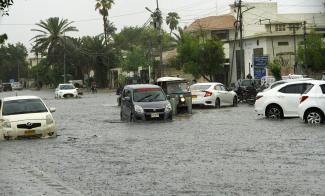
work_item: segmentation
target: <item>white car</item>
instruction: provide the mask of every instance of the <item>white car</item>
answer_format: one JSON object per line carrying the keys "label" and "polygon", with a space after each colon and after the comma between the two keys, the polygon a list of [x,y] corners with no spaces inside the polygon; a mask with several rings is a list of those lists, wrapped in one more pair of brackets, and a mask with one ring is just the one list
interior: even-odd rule
{"label": "white car", "polygon": [[78,89],[72,84],[66,83],[68,84],[59,84],[57,88],[55,90],[55,98],[69,98],[71,97],[78,98]]}
{"label": "white car", "polygon": [[263,90],[264,92],[274,88],[277,86],[279,86],[279,85],[287,83],[292,82],[300,81],[313,80],[312,78],[300,78],[296,79],[287,79],[276,81],[272,83],[268,86],[269,87]]}
{"label": "white car", "polygon": [[315,83],[313,87],[309,89],[302,95],[300,100],[300,104],[298,108],[299,116],[302,119],[307,123],[314,124],[319,124],[325,121],[325,81],[320,81],[317,83]]}
{"label": "white car", "polygon": [[237,106],[237,95],[234,91],[226,90],[226,89],[223,84],[219,83],[198,83],[197,84],[193,84],[190,88],[192,96],[192,105],[197,105],[212,106],[216,108],[218,108],[221,106]]}
{"label": "white car", "polygon": [[55,108],[48,108],[42,100],[41,98],[34,96],[16,96],[14,97],[9,97],[0,99],[0,139],[13,139],[23,137],[39,137],[43,138],[52,137],[56,137],[57,133],[55,122],[51,113],[55,112]]}
{"label": "white car", "polygon": [[278,119],[285,117],[298,117],[298,108],[300,101],[300,96],[309,88],[319,82],[315,80],[307,80],[305,81],[301,81],[285,83],[275,87],[267,91],[258,93],[256,97],[255,107],[255,111],[256,111],[258,115],[263,115],[269,118],[273,118]]}

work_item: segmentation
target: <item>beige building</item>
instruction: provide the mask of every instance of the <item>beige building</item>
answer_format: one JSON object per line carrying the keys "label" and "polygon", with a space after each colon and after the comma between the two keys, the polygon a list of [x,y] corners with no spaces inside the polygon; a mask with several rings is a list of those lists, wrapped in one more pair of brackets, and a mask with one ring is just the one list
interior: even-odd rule
{"label": "beige building", "polygon": [[[230,39],[231,41],[229,49],[230,59],[230,77],[232,82],[250,73],[254,77],[259,70],[259,67],[256,67],[254,61],[259,60],[255,57],[264,57],[271,61],[276,58],[280,59],[283,63],[283,74],[296,73],[301,73],[302,71],[301,66],[293,67],[297,61],[297,57],[298,45],[304,40],[304,20],[306,23],[306,31],[307,35],[313,30],[324,35],[325,35],[325,13],[313,13],[307,14],[303,13],[299,14],[279,14],[277,3],[245,3],[245,8],[252,8],[248,11],[243,13],[243,31],[244,63],[245,64],[244,73],[241,72],[239,64],[239,41],[236,42],[235,51],[234,46],[235,31],[230,31]],[[232,4],[231,9],[231,15],[236,16],[237,14]],[[237,40],[240,39],[238,35]]]}

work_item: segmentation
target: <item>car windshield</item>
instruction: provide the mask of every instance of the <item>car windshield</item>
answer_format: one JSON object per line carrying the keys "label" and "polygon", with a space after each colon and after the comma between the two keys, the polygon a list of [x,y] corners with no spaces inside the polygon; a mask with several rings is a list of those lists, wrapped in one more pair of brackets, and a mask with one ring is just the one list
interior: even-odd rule
{"label": "car windshield", "polygon": [[188,92],[189,87],[187,83],[185,82],[181,82],[177,83],[177,82],[175,83],[168,83],[167,86],[167,92],[168,94],[179,93],[184,93]]}
{"label": "car windshield", "polygon": [[142,89],[135,89],[133,93],[133,98],[134,102],[150,102],[161,101],[165,101],[166,99],[165,95],[160,88],[144,88]]}
{"label": "car windshield", "polygon": [[212,86],[210,85],[193,85],[189,88],[192,90],[206,90]]}
{"label": "car windshield", "polygon": [[3,106],[2,115],[6,116],[7,115],[25,114],[28,113],[37,113],[48,112],[47,109],[43,103],[40,99],[21,99],[23,100],[19,100],[5,101],[3,102]]}
{"label": "car windshield", "polygon": [[67,90],[74,89],[76,88],[72,85],[66,84],[68,85],[60,85],[59,89],[62,90]]}

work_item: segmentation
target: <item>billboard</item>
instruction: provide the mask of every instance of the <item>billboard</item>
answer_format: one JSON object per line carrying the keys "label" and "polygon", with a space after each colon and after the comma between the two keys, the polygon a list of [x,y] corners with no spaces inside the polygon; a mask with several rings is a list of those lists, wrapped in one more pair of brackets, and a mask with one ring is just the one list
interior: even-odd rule
{"label": "billboard", "polygon": [[260,79],[261,78],[264,76],[266,76],[266,70],[268,62],[269,57],[267,56],[257,56],[259,57],[254,57],[254,78]]}

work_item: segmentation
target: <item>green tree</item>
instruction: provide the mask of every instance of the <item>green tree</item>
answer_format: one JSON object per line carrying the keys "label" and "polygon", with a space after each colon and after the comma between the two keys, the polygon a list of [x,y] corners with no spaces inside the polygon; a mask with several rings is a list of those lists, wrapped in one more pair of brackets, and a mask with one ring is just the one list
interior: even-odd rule
{"label": "green tree", "polygon": [[305,63],[308,67],[315,71],[324,70],[325,68],[325,43],[322,39],[322,35],[320,34],[316,34],[315,32],[311,32],[307,37],[306,48],[306,62],[304,62],[304,50],[303,43],[300,44],[298,50],[298,59],[300,64]]}
{"label": "green tree", "polygon": [[276,81],[280,80],[282,79],[281,74],[281,63],[279,59],[275,59],[273,62],[269,62],[268,67],[268,68],[271,72],[274,77],[275,77]]}
{"label": "green tree", "polygon": [[33,37],[32,39],[35,45],[34,46],[35,50],[40,51],[44,53],[50,57],[55,57],[53,58],[49,58],[49,63],[56,62],[57,56],[59,56],[62,51],[66,45],[70,43],[71,37],[65,35],[66,33],[71,32],[78,31],[76,27],[70,25],[74,22],[70,22],[66,19],[61,19],[57,17],[51,17],[44,21],[42,20],[41,19],[40,23],[35,24],[41,29],[32,29],[32,31],[39,32],[40,34]]}
{"label": "green tree", "polygon": [[26,47],[22,44],[18,43],[14,45],[12,44],[4,45],[0,46],[0,80],[5,81],[9,81],[9,79],[13,79],[18,80],[21,78],[23,78],[27,77],[27,70],[28,68],[27,63],[25,60],[27,56],[27,51]]}
{"label": "green tree", "polygon": [[103,18],[104,33],[105,43],[107,46],[109,37],[108,38],[109,32],[109,25],[110,23],[108,21],[108,12],[112,7],[113,3],[114,5],[114,0],[96,0],[95,10],[98,10],[100,14]]}
{"label": "green tree", "polygon": [[0,0],[0,13],[3,12],[2,14],[4,15],[8,15],[8,9],[12,4],[13,6],[13,0]]}
{"label": "green tree", "polygon": [[128,72],[133,71],[137,71],[140,66],[144,67],[148,66],[148,60],[146,56],[146,53],[144,49],[140,47],[135,47],[127,53],[126,57],[123,62],[122,66],[123,70]]}
{"label": "green tree", "polygon": [[170,32],[170,36],[172,32],[172,31],[176,29],[179,23],[178,19],[179,20],[180,19],[179,15],[175,12],[169,12],[167,16],[166,17],[166,22],[168,26],[169,24]]}
{"label": "green tree", "polygon": [[185,72],[192,74],[196,78],[200,76],[211,82],[216,80],[216,75],[223,71],[223,64],[225,61],[225,56],[223,48],[223,43],[218,40],[212,40],[200,41],[200,39],[192,36],[188,34],[184,34],[182,40],[182,41],[178,43],[177,51],[178,53],[176,59],[172,60],[174,64],[178,64],[179,68],[183,68]]}

